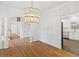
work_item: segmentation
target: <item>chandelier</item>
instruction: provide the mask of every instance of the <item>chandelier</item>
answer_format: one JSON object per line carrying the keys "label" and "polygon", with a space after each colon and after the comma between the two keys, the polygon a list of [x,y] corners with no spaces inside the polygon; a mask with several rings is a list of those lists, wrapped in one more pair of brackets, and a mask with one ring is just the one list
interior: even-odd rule
{"label": "chandelier", "polygon": [[33,1],[31,1],[31,7],[28,7],[24,8],[24,16],[25,22],[32,22],[30,23],[34,22],[32,23],[38,23],[40,19],[40,15],[39,17],[40,13],[39,9],[33,7]]}

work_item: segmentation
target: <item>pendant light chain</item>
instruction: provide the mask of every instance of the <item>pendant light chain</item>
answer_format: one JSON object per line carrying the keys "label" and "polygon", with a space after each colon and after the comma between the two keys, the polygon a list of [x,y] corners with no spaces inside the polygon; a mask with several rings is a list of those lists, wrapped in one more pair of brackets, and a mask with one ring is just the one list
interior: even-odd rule
{"label": "pendant light chain", "polygon": [[31,1],[31,6],[33,9],[33,1]]}

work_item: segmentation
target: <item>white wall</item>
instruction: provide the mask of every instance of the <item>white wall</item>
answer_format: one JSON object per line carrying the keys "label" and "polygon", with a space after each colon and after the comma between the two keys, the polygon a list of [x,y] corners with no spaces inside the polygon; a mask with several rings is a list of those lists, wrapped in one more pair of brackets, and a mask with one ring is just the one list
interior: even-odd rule
{"label": "white wall", "polygon": [[42,41],[56,47],[61,48],[61,44],[60,46],[61,42],[61,39],[60,41],[61,37],[61,24],[59,18],[57,18],[58,14],[57,16],[55,12],[53,12],[53,9],[49,9],[49,10],[45,12],[41,15],[41,20],[40,21],[41,25],[40,23],[41,27],[41,35],[40,33],[41,37],[41,41]]}
{"label": "white wall", "polygon": [[70,29],[70,20],[69,19],[65,19],[63,22],[63,31],[67,31],[67,33]]}
{"label": "white wall", "polygon": [[9,46],[9,44],[8,41],[9,43],[8,38],[8,21],[7,20],[9,19],[5,18],[0,18],[0,49],[4,48],[8,48]]}
{"label": "white wall", "polygon": [[7,20],[9,19],[5,18],[4,19],[4,30],[3,28],[4,32],[4,40],[3,38],[4,44],[4,48],[8,48],[9,47],[9,43],[8,38],[9,40],[8,35],[8,25],[9,25]]}
{"label": "white wall", "polygon": [[59,48],[61,48],[61,24],[59,18],[56,17],[59,15],[55,15],[57,14],[52,11],[54,9],[51,9],[49,10],[48,11],[43,13],[41,16],[40,24],[41,28],[40,26],[41,31],[40,36],[41,36],[40,40],[46,43],[56,47]]}
{"label": "white wall", "polygon": [[2,29],[3,31],[2,26],[2,18],[0,18],[0,50],[2,47]]}

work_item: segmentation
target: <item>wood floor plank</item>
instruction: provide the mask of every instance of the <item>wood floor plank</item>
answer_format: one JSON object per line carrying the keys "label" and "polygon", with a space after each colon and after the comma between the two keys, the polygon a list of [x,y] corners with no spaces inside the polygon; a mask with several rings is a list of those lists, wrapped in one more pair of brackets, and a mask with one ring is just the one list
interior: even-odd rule
{"label": "wood floor plank", "polygon": [[28,40],[28,43],[26,39],[23,40],[22,38],[21,41],[18,37],[17,39],[14,39],[10,40],[10,48],[6,49],[2,49],[1,48],[0,53],[1,58],[2,56],[9,57],[50,57],[48,56],[53,57],[64,57],[68,56],[72,57],[73,56],[78,56],[76,55],[75,55],[67,51],[58,49],[59,48],[56,48],[47,44],[40,41],[37,41],[33,42],[30,44]]}
{"label": "wood floor plank", "polygon": [[67,39],[63,39],[63,44],[64,42],[63,47],[63,49],[71,52],[79,56],[79,41],[75,40]]}

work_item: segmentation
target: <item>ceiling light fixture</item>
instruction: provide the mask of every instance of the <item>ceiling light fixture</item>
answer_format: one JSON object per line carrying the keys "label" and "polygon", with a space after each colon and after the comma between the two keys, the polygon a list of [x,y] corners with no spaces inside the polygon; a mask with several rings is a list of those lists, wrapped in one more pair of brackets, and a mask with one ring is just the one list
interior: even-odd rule
{"label": "ceiling light fixture", "polygon": [[40,19],[40,13],[39,9],[33,7],[33,1],[31,1],[31,7],[28,7],[24,8],[24,16],[25,22],[28,22],[35,23],[33,22],[38,23]]}

